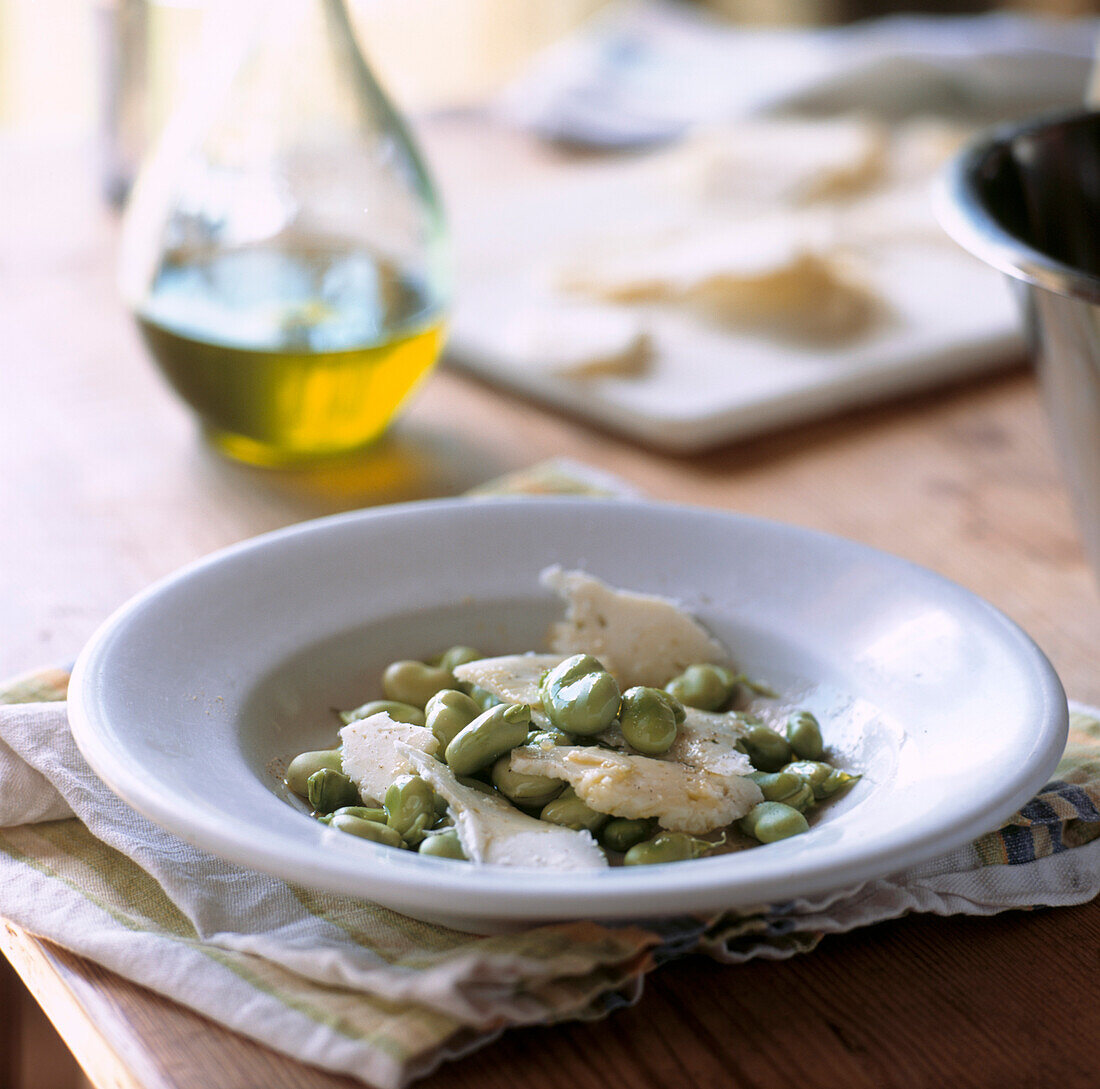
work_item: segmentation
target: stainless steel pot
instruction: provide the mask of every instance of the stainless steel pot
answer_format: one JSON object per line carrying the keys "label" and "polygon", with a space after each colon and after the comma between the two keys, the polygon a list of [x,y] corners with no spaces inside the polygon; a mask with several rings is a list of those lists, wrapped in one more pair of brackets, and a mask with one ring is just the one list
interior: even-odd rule
{"label": "stainless steel pot", "polygon": [[971,143],[947,165],[937,182],[934,198],[940,223],[959,244],[1009,277],[1019,304],[1030,351],[1036,364],[1054,437],[1077,513],[1085,549],[1096,571],[1100,574],[1100,112],[1080,112],[1035,118],[994,128]]}

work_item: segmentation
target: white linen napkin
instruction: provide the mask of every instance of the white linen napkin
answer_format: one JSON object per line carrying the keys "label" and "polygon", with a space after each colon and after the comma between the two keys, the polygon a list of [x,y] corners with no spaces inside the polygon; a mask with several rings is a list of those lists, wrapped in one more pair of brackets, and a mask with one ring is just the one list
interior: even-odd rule
{"label": "white linen napkin", "polygon": [[914,911],[975,914],[1086,902],[1100,892],[1100,725],[1095,714],[1078,708],[1063,774],[1003,829],[923,866],[852,889],[710,918],[683,918],[605,925],[583,922],[539,927],[517,934],[480,938],[422,924],[370,903],[312,891],[236,866],[194,849],[131,811],[96,778],[75,747],[62,701],[0,705],[0,916],[308,1064],[352,1075],[384,1089],[397,1089],[448,1060],[489,1042],[507,1026],[603,1016],[639,998],[646,973],[670,958],[697,951],[728,963],[811,950],[823,937]]}

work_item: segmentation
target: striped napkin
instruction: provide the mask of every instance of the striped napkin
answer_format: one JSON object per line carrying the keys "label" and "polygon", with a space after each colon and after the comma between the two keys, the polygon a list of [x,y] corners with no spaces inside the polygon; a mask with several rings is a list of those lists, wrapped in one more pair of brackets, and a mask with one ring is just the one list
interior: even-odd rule
{"label": "striped napkin", "polygon": [[[66,671],[50,670],[25,677],[0,690],[0,916],[296,1059],[388,1089],[397,1089],[494,1039],[509,1026],[603,1017],[639,998],[646,973],[668,960],[697,952],[730,964],[756,957],[780,958],[811,950],[826,936],[914,911],[975,914],[1086,902],[1100,892],[1100,713],[1074,706],[1069,744],[1053,781],[1001,829],[921,867],[829,895],[764,906],[754,911],[609,925],[584,921],[544,926],[505,936],[474,936],[420,923],[372,903],[315,891],[228,864],[167,834],[124,805],[94,776],[73,743],[65,712]],[[613,494],[606,481],[582,481],[565,465],[511,479],[498,491],[550,490],[551,486]]]}

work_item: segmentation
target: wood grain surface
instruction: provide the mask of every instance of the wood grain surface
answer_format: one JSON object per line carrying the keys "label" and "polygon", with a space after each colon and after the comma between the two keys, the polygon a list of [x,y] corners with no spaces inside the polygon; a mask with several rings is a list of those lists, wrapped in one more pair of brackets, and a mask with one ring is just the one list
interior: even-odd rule
{"label": "wood grain surface", "polygon": [[[117,222],[98,202],[89,158],[78,149],[0,142],[0,338],[5,389],[0,437],[0,676],[69,660],[108,612],[152,580],[215,548],[304,518],[399,499],[454,494],[495,474],[562,453],[615,473],[654,498],[695,503],[808,525],[860,540],[932,568],[988,599],[1026,629],[1052,659],[1072,697],[1100,704],[1100,619],[1096,580],[1086,566],[1031,375],[1022,360],[1007,360],[1004,372],[693,457],[662,456],[442,368],[431,378],[398,428],[368,459],[297,474],[255,470],[225,462],[203,447],[189,413],[174,400],[147,360],[113,286]],[[597,1024],[519,1030],[422,1081],[424,1089],[673,1089],[679,1087],[1092,1087],[1100,1069],[1100,902],[1085,907],[976,919],[915,917],[828,939],[810,956],[727,968],[698,959],[666,966],[651,977],[640,1005]],[[287,1060],[57,948],[8,927],[0,944],[97,1086],[151,1089],[333,1089],[354,1084]],[[452,119],[425,131],[428,149],[449,190],[476,183],[481,170],[552,173],[569,162],[466,119]]]}

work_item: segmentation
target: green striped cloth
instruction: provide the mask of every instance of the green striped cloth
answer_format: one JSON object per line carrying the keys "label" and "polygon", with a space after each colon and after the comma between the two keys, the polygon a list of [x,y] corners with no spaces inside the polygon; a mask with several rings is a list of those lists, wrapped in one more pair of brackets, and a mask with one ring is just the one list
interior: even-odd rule
{"label": "green striped cloth", "polygon": [[[813,949],[825,936],[914,911],[974,914],[1085,902],[1100,892],[1100,715],[1075,707],[1069,744],[1055,779],[1004,827],[957,851],[902,874],[824,896],[706,918],[687,917],[611,926],[581,921],[486,938],[420,923],[371,903],[314,891],[242,869],[196,850],[152,825],[115,798],[95,777],[74,746],[65,715],[66,672],[51,670],[21,679],[0,692],[0,916],[302,1061],[394,1089],[492,1040],[509,1026],[600,1018],[638,999],[646,973],[671,959],[698,952],[731,964],[758,956],[781,957]],[[576,477],[561,467],[510,481],[511,490],[558,490]]]}

